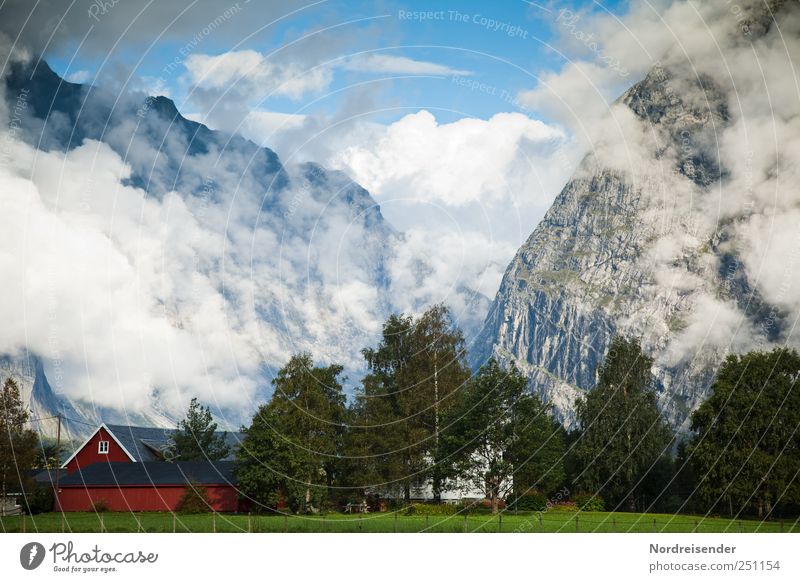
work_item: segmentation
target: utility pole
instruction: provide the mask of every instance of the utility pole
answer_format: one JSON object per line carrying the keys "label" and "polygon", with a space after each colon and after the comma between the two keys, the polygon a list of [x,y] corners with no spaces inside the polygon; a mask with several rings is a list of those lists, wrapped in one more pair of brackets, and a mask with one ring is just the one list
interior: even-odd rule
{"label": "utility pole", "polygon": [[434,406],[434,444],[435,448],[434,467],[434,498],[437,503],[441,502],[441,484],[439,474],[440,468],[437,466],[440,461],[439,432],[439,424],[440,420],[439,415],[440,410],[438,376],[438,344],[439,338],[437,333],[439,329],[435,327],[434,330],[435,337],[433,347],[434,345],[433,361],[434,359],[434,395],[435,399]]}
{"label": "utility pole", "polygon": [[55,471],[56,469],[55,482],[55,502],[60,512],[61,510],[59,495],[60,467],[61,445],[61,414],[60,412],[56,414],[57,422],[57,432],[56,455],[56,464]]}

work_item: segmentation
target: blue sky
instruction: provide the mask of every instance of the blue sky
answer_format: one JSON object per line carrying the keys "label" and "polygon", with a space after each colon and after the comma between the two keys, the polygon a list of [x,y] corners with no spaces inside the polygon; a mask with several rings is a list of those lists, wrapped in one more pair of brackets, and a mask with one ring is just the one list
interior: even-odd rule
{"label": "blue sky", "polygon": [[[557,71],[566,63],[550,43],[557,44],[559,15],[563,9],[586,16],[591,13],[609,13],[622,16],[628,4],[619,0],[602,2],[586,1],[537,4],[520,0],[501,2],[319,2],[271,24],[270,17],[260,19],[261,7],[243,0],[233,4],[219,4],[218,12],[207,15],[208,22],[231,8],[231,13],[211,34],[203,34],[203,27],[197,25],[194,46],[191,33],[173,39],[166,33],[161,42],[136,42],[121,35],[112,55],[83,50],[75,52],[79,40],[46,56],[58,73],[90,80],[120,74],[121,68],[151,82],[144,87],[152,92],[168,92],[180,105],[186,101],[188,89],[184,79],[183,55],[197,54],[218,55],[230,51],[253,50],[273,58],[296,51],[322,51],[315,62],[345,58],[361,52],[407,58],[470,73],[460,83],[450,74],[407,75],[337,69],[326,91],[293,98],[278,95],[256,104],[257,108],[284,113],[334,113],[357,88],[371,87],[387,112],[372,114],[375,121],[390,122],[413,110],[429,109],[442,123],[469,116],[485,119],[500,111],[522,111],[549,122],[546,112],[533,112],[520,107],[514,100],[519,91],[537,86],[539,73]],[[329,51],[314,45],[323,44],[333,39]],[[165,73],[164,67],[176,60],[182,61]],[[158,77],[164,79],[164,88],[152,84]],[[182,109],[190,114],[192,107],[188,103]]]}

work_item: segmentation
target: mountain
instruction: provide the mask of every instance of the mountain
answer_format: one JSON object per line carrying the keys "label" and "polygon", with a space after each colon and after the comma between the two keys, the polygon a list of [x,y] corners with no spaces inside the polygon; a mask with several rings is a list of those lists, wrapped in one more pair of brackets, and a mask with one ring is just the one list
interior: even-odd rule
{"label": "mountain", "polygon": [[[161,378],[150,378],[151,359],[173,348],[144,346],[153,356],[130,351],[110,357],[90,349],[82,366],[84,348],[75,341],[63,388],[56,396],[47,383],[48,357],[34,346],[24,345],[32,365],[24,368],[26,397],[38,415],[66,409],[78,420],[171,425],[182,407],[173,400],[176,386],[183,393],[211,390],[205,397],[223,417],[222,423],[233,428],[246,420],[259,400],[267,396],[271,374],[295,352],[310,351],[317,360],[342,363],[352,382],[364,372],[359,349],[371,344],[380,332],[381,323],[394,308],[390,263],[404,236],[393,229],[370,194],[344,174],[312,163],[284,164],[272,150],[185,118],[170,98],[108,92],[98,87],[67,82],[52,71],[44,60],[13,63],[5,77],[6,100],[10,110],[17,96],[26,96],[15,135],[35,151],[55,153],[58,167],[45,155],[16,160],[17,172],[32,179],[52,214],[72,221],[77,216],[113,243],[137,275],[136,282],[160,331],[148,341],[172,334],[185,344],[184,331],[193,331],[192,346],[207,341],[211,347],[188,352],[198,363],[170,356]],[[113,391],[139,371],[144,379],[128,394],[148,399],[146,403],[121,400]],[[71,190],[69,173],[73,159],[92,164],[77,169],[79,185]],[[193,385],[171,368],[172,362],[198,372]],[[489,299],[463,288],[464,303],[478,306]],[[113,176],[96,160],[122,160]],[[53,186],[48,180],[60,174],[62,181]],[[108,332],[122,338],[109,321]],[[81,433],[78,422],[69,429]],[[96,375],[105,366],[106,376]]]}
{"label": "mountain", "polygon": [[31,425],[46,436],[56,438],[58,421],[54,417],[58,414],[63,415],[62,436],[66,440],[78,438],[87,432],[81,424],[90,420],[67,399],[56,394],[46,376],[40,358],[30,355],[20,357],[0,356],[0,383],[4,383],[9,378],[13,378],[19,386],[23,403],[30,411]]}
{"label": "mountain", "polygon": [[[54,389],[48,378],[41,358],[31,353],[17,356],[0,355],[0,385],[9,378],[13,378],[19,387],[23,404],[30,412],[30,425],[42,435],[53,440],[58,436],[58,421],[55,415],[61,415],[61,436],[62,442],[81,440],[94,431],[100,422],[112,423],[117,422],[141,426],[174,426],[174,420],[153,410],[143,413],[128,411],[122,412],[113,408],[95,407],[79,402],[73,402],[62,393]],[[54,377],[57,382],[63,381],[57,369]]]}
{"label": "mountain", "polygon": [[[725,71],[702,70],[708,58],[687,62],[676,47],[647,76],[624,93],[611,109],[608,119],[626,129],[624,137],[607,130],[554,201],[548,212],[508,266],[471,358],[476,366],[491,356],[514,363],[528,375],[532,389],[554,404],[556,416],[568,427],[575,422],[574,400],[594,386],[596,373],[615,333],[638,337],[653,359],[660,410],[679,432],[688,430],[687,417],[707,395],[716,369],[729,352],[787,341],[786,307],[766,299],[757,280],[759,271],[747,265],[744,236],[754,211],[736,208],[737,173],[747,166],[728,162],[724,144],[736,142],[737,122],[730,109],[742,103],[744,92],[725,83]],[[730,56],[739,50],[769,55],[772,14],[765,8],[747,12],[746,28],[730,34]],[[771,8],[778,12],[783,2],[772,2]]]}

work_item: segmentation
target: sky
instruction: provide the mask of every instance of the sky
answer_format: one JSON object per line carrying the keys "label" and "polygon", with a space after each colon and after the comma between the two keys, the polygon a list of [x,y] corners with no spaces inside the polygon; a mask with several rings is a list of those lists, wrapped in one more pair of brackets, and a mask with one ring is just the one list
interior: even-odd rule
{"label": "sky", "polygon": [[[290,55],[303,66],[325,68],[325,62],[338,71],[331,75],[309,75],[302,89],[296,85],[254,102],[260,109],[287,114],[326,112],[331,115],[362,82],[381,84],[382,100],[407,109],[434,108],[444,123],[465,117],[489,118],[496,113],[521,109],[513,100],[518,92],[536,84],[541,72],[559,69],[571,58],[558,47],[559,24],[565,22],[564,10],[587,18],[592,14],[623,16],[627,6],[622,2],[533,3],[520,0],[498,3],[476,2],[437,2],[433,11],[429,2],[343,2],[323,1],[309,4],[273,19],[262,19],[259,2],[220,3],[209,12],[207,24],[195,26],[195,34],[165,39],[141,48],[146,42],[126,39],[125,34],[116,39],[111,52],[97,52],[92,45],[73,37],[47,57],[57,72],[81,81],[92,80],[106,68],[126,65],[134,75],[144,78],[151,91],[169,94],[182,103],[190,96],[181,65],[165,69],[175,62],[185,64],[190,57],[223,55],[227,52],[255,51],[278,62]],[[452,83],[453,75],[472,78],[497,90],[495,94]],[[375,113],[381,120],[399,119],[403,111],[390,111],[385,114]],[[103,27],[104,14],[86,20],[95,28]],[[260,26],[242,28],[243,22],[254,18]]]}

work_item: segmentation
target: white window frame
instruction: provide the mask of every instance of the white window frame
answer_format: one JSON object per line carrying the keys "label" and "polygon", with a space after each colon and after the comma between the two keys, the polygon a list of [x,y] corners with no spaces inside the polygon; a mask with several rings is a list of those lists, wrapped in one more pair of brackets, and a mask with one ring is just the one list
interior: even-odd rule
{"label": "white window frame", "polygon": [[109,441],[107,440],[100,440],[98,443],[98,454],[108,454],[109,450]]}

